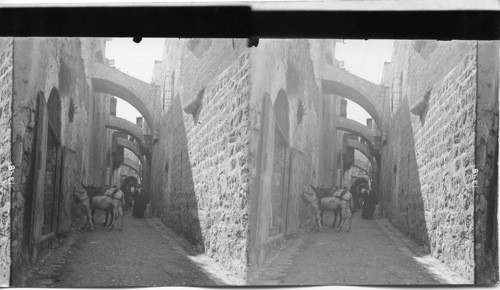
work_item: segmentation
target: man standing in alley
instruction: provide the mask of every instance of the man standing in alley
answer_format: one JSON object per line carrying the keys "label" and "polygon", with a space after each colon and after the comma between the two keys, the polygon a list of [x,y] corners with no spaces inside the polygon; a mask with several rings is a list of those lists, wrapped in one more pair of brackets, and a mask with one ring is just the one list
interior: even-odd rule
{"label": "man standing in alley", "polygon": [[136,191],[133,198],[134,200],[132,216],[136,218],[140,218],[144,217],[144,213],[146,209],[148,201],[149,201],[143,189],[144,188],[139,187]]}
{"label": "man standing in alley", "polygon": [[373,215],[375,209],[375,206],[378,202],[377,198],[373,189],[368,190],[365,188],[363,188],[362,193],[362,197],[364,202],[361,216],[365,219],[370,219],[374,216]]}

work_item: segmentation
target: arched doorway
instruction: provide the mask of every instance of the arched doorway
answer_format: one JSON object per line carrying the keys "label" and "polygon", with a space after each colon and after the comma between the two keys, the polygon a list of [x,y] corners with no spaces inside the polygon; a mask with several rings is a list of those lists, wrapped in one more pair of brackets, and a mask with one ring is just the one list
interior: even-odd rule
{"label": "arched doorway", "polygon": [[280,90],[274,104],[273,109],[275,118],[274,127],[274,143],[273,164],[271,194],[271,219],[269,231],[269,237],[271,238],[280,234],[284,233],[286,224],[287,197],[288,193],[289,159],[289,124],[288,113],[289,107],[287,97],[284,90]]}
{"label": "arched doorway", "polygon": [[38,104],[36,126],[35,169],[33,193],[31,232],[30,244],[39,243],[55,235],[57,228],[61,182],[61,166],[62,162],[61,154],[62,150],[61,135],[61,103],[58,89],[54,88],[51,90],[47,103],[42,92],[38,93]]}
{"label": "arched doorway", "polygon": [[127,176],[121,181],[120,188],[124,194],[125,195],[125,199],[126,207],[129,208],[132,206],[132,194],[131,189],[132,187],[137,188],[139,181],[136,177],[132,176],[128,175],[130,176]]}
{"label": "arched doorway", "polygon": [[51,92],[47,103],[48,117],[48,124],[46,152],[45,177],[45,181],[43,202],[44,214],[42,230],[42,235],[48,234],[54,231],[56,224],[57,207],[59,194],[60,168],[61,154],[61,105],[58,91],[54,88]]}

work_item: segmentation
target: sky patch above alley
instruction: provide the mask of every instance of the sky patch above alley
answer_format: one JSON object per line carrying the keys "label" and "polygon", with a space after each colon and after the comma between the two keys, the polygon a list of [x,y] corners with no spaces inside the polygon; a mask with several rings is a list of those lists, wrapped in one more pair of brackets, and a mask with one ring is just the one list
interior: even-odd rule
{"label": "sky patch above alley", "polygon": [[[380,84],[382,78],[382,74],[384,62],[390,62],[393,48],[394,40],[345,40],[340,42],[337,42],[335,56],[337,60],[344,62],[344,68],[349,72],[376,84]],[[116,38],[108,42],[106,48],[106,57],[114,60],[114,66],[121,71],[148,83],[151,83],[154,61],[162,59],[165,39],[161,38],[143,38],[140,43],[134,43],[131,38]],[[137,110],[127,103],[118,98],[117,107],[117,116],[124,118],[135,123],[137,117],[141,116]],[[347,117],[366,125],[366,119],[371,117],[367,112],[354,102],[348,101],[347,113]]]}

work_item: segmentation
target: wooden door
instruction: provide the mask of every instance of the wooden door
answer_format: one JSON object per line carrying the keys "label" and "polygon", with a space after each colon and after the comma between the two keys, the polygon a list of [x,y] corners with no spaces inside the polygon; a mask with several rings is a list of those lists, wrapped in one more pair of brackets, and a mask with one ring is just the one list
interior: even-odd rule
{"label": "wooden door", "polygon": [[289,147],[286,147],[285,152],[285,163],[284,176],[283,197],[282,204],[283,202],[282,215],[282,219],[280,233],[286,233],[287,214],[289,206],[290,195],[290,191],[289,182],[291,166],[290,159],[290,153],[291,151]]}
{"label": "wooden door", "polygon": [[62,164],[61,160],[62,156],[62,147],[60,143],[59,142],[59,146],[57,148],[56,159],[57,157],[56,172],[55,194],[54,197],[54,210],[52,223],[54,232],[57,232],[57,226],[59,213],[59,209],[60,205],[59,202],[61,198],[61,172]]}
{"label": "wooden door", "polygon": [[290,171],[288,182],[289,186],[288,187],[288,198],[286,216],[286,224],[285,235],[297,233],[299,226],[299,218],[300,204],[303,188],[305,184],[306,171],[305,168],[305,158],[304,153],[291,147],[289,157],[290,155],[290,160],[289,165]]}
{"label": "wooden door", "polygon": [[76,152],[71,149],[66,147],[62,147],[61,161],[60,172],[61,177],[60,180],[60,192],[57,228],[57,233],[64,233],[68,232],[71,226],[71,203],[73,191],[73,186],[77,181],[77,167]]}
{"label": "wooden door", "polygon": [[36,147],[34,148],[35,156],[35,170],[32,205],[32,215],[30,231],[30,245],[33,245],[41,241],[42,235],[43,213],[43,201],[45,182],[46,153],[47,149],[48,116],[48,113],[45,98],[43,94],[39,94],[38,97],[37,122],[36,127]]}

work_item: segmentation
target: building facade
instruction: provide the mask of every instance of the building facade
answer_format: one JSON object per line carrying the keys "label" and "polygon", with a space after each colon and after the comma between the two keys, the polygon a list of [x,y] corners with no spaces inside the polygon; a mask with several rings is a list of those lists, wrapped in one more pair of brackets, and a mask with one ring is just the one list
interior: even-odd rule
{"label": "building facade", "polygon": [[[155,113],[157,137],[152,148],[151,188],[153,213],[176,231],[186,237],[244,284],[281,243],[286,235],[295,234],[314,225],[313,216],[301,197],[303,190],[310,185],[340,186],[344,184],[343,173],[355,163],[354,150],[360,148],[372,159],[371,143],[378,130],[348,119],[341,112],[341,102],[344,97],[354,99],[374,112],[376,108],[372,99],[378,100],[381,87],[358,78],[340,68],[335,56],[335,42],[330,40],[261,40],[257,48],[248,48],[242,39],[185,39],[181,40],[166,40],[163,61],[156,63],[153,80],[160,91]],[[371,97],[364,97],[362,93],[372,89]],[[356,136],[348,140],[347,133]]]}
{"label": "building facade", "polygon": [[[52,38],[16,38],[11,40],[12,54],[12,115],[12,160],[14,181],[11,187],[11,280],[15,284],[23,267],[35,262],[40,252],[51,245],[55,237],[64,237],[72,228],[86,221],[79,207],[73,200],[72,194],[74,186],[81,183],[99,186],[112,186],[121,184],[112,184],[114,171],[127,161],[123,154],[125,148],[135,149],[142,158],[142,147],[136,142],[130,141],[128,135],[140,135],[137,139],[144,138],[143,129],[132,123],[119,120],[111,114],[113,96],[141,99],[137,95],[131,96],[133,89],[124,90],[122,84],[133,84],[135,80],[111,67],[105,56],[106,39]],[[113,138],[119,131],[128,133],[126,140]],[[150,85],[137,82],[137,86],[144,86],[149,94]]]}
{"label": "building facade", "polygon": [[[443,262],[466,280],[480,282],[486,276],[494,277],[490,273],[484,275],[485,263],[495,268],[496,258],[488,258],[483,253],[489,253],[496,257],[496,239],[486,240],[484,235],[496,226],[492,204],[496,204],[496,197],[487,191],[496,185],[491,184],[492,167],[485,169],[485,154],[495,161],[494,141],[484,144],[486,136],[498,134],[497,127],[487,132],[478,125],[483,115],[491,123],[498,119],[498,110],[495,114],[485,107],[478,107],[481,103],[498,104],[498,92],[490,88],[498,88],[498,50],[495,43],[456,41],[447,42],[429,41],[396,41],[391,64],[386,64],[383,83],[387,87],[384,108],[386,134],[382,151],[381,201],[383,211],[393,224],[418,243],[425,246],[430,254]],[[481,94],[480,86],[484,82],[489,82],[489,92]],[[486,180],[477,180],[478,172],[490,172]],[[483,156],[478,153],[478,142],[484,145]],[[479,187],[480,182],[486,182],[491,188]],[[480,72],[489,66],[488,72]],[[478,204],[478,198],[484,202]],[[483,62],[490,60],[488,65]],[[492,259],[486,263],[485,259]]]}
{"label": "building facade", "polygon": [[0,285],[5,286],[9,285],[10,271],[10,253],[11,255],[10,246],[10,224],[11,226],[10,216],[11,212],[10,207],[11,200],[10,195],[12,180],[13,169],[11,161],[11,142],[12,94],[13,77],[12,73],[13,59],[13,38],[0,38],[0,213],[1,217],[0,224],[0,274]]}
{"label": "building facade", "polygon": [[[63,236],[83,218],[71,195],[73,185],[80,183],[123,187],[124,182],[140,183],[151,199],[152,213],[232,274],[236,284],[247,284],[289,236],[302,233],[314,226],[313,210],[302,200],[302,193],[313,186],[357,188],[368,184],[379,195],[381,214],[467,281],[485,283],[498,280],[498,267],[496,230],[498,135],[499,52],[498,43],[476,42],[396,41],[391,62],[384,65],[382,84],[374,84],[346,71],[335,57],[336,40],[287,40],[261,39],[257,47],[249,47],[246,39],[166,39],[162,61],[155,62],[152,83],[146,83],[117,70],[105,56],[106,39],[31,38],[27,39],[0,39],[0,144],[0,173],[4,181],[0,186],[3,194],[0,205],[3,217],[10,213],[11,220],[2,219],[0,268],[8,268],[10,255],[14,277],[22,267],[35,261],[39,253],[58,236]],[[136,108],[142,115],[135,123],[116,116],[116,96]],[[372,116],[364,124],[347,117],[347,99],[356,103]],[[7,181],[11,174],[15,178],[11,186]]]}

